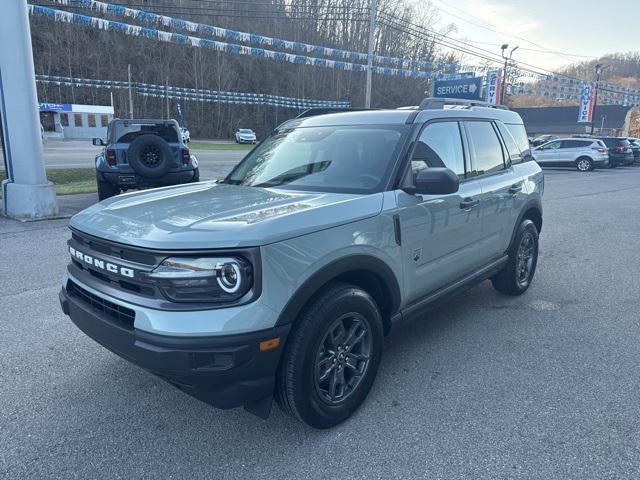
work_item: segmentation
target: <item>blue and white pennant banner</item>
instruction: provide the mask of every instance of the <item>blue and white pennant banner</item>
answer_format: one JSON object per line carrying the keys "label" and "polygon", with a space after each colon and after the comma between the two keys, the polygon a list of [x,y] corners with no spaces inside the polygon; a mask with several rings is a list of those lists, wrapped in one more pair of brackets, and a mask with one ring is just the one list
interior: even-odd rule
{"label": "blue and white pennant banner", "polygon": [[[352,62],[368,62],[368,53],[342,50],[287,40],[203,24],[113,4],[92,0],[50,0],[55,3],[67,6],[78,6],[88,9],[95,10],[104,14],[109,14],[132,19],[150,24],[161,25],[165,27],[213,37],[235,42],[242,42],[288,50],[335,58]],[[418,70],[442,70],[453,72],[457,69],[457,64],[424,61],[377,55],[373,55],[373,62],[399,69]]]}
{"label": "blue and white pennant banner", "polygon": [[[297,64],[348,71],[362,72],[367,70],[367,65],[287,53],[206,39],[158,30],[79,14],[36,5],[29,5],[29,13],[34,16],[43,16],[58,22],[68,23],[136,36],[164,42],[194,46],[232,54],[266,58]],[[439,76],[442,72],[428,72],[422,71],[373,66],[372,71],[377,74],[407,78],[430,78]]]}
{"label": "blue and white pennant banner", "polygon": [[[348,108],[351,104],[346,101],[322,100],[287,97],[268,94],[208,90],[140,83],[132,83],[131,85],[139,95],[144,96],[209,102],[251,105],[265,105],[299,109],[316,108]],[[67,86],[112,89],[125,89],[129,87],[128,82],[124,81],[91,79],[60,76],[36,75],[36,81],[43,83]]]}

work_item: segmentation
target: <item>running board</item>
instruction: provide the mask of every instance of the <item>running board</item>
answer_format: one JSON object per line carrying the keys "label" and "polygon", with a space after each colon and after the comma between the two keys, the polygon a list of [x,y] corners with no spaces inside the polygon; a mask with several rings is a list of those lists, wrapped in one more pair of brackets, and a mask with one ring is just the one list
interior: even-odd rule
{"label": "running board", "polygon": [[491,277],[500,271],[508,261],[508,255],[505,255],[497,260],[492,262],[473,273],[440,289],[413,303],[401,311],[401,315],[396,315],[391,319],[394,323],[401,319],[407,318],[416,314],[427,308],[434,303],[444,298],[455,294],[487,279]]}

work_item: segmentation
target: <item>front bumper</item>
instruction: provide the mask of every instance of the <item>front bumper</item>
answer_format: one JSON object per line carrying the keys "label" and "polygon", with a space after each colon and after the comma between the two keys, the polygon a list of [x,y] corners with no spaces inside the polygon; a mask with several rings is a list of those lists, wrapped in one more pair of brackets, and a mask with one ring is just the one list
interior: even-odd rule
{"label": "front bumper", "polygon": [[[85,299],[67,284],[60,292],[59,296],[62,309],[79,329],[101,345],[129,361],[161,377],[188,394],[218,408],[226,409],[243,406],[253,413],[266,418],[269,414],[275,382],[275,375],[290,326],[286,325],[256,332],[212,337],[180,337],[155,334],[136,329],[133,324],[109,314],[109,310]],[[260,342],[279,338],[279,346],[260,352]]]}

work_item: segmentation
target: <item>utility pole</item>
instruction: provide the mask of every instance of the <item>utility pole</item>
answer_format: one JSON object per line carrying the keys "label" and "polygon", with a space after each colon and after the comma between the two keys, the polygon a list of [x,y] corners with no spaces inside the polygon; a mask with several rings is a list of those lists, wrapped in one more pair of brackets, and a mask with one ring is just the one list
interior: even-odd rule
{"label": "utility pole", "polygon": [[598,97],[599,83],[601,74],[605,69],[609,67],[608,65],[597,64],[595,68],[595,86],[594,103],[592,115],[591,127],[590,134],[592,135],[594,134],[595,126],[596,109],[597,107]]}
{"label": "utility pole", "polygon": [[129,107],[129,118],[132,119],[134,118],[133,105],[132,85],[131,76],[131,66],[132,65],[128,64],[128,85]]}
{"label": "utility pole", "polygon": [[508,67],[511,60],[514,52],[520,47],[516,45],[510,52],[509,56],[506,55],[505,52],[509,47],[508,43],[501,46],[502,56],[505,61],[504,64],[502,84],[501,93],[501,100],[504,105],[505,101],[506,89]]}
{"label": "utility pole", "polygon": [[370,20],[369,31],[368,56],[366,78],[365,108],[371,108],[372,82],[372,74],[373,60],[375,36],[376,24],[376,16],[377,0],[370,0]]}
{"label": "utility pole", "polygon": [[165,94],[166,106],[166,110],[167,120],[171,119],[170,118],[169,105],[168,86],[168,76],[166,77],[165,86]]}

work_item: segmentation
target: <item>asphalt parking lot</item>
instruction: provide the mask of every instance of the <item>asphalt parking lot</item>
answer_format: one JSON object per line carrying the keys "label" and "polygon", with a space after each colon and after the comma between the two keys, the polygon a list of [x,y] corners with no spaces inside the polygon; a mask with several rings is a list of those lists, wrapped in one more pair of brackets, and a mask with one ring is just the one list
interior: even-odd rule
{"label": "asphalt parking lot", "polygon": [[314,431],[274,410],[266,422],[240,410],[214,410],[105,350],[76,329],[60,311],[57,296],[66,262],[67,219],[23,224],[0,218],[0,478],[271,478],[586,479],[637,479],[640,471],[640,318],[638,296],[640,289],[640,167],[582,173],[570,170],[547,171],[545,214],[538,271],[532,289],[518,299],[498,295],[487,281],[416,322],[399,325],[386,340],[382,366],[369,398],[351,420],[329,431]]}

